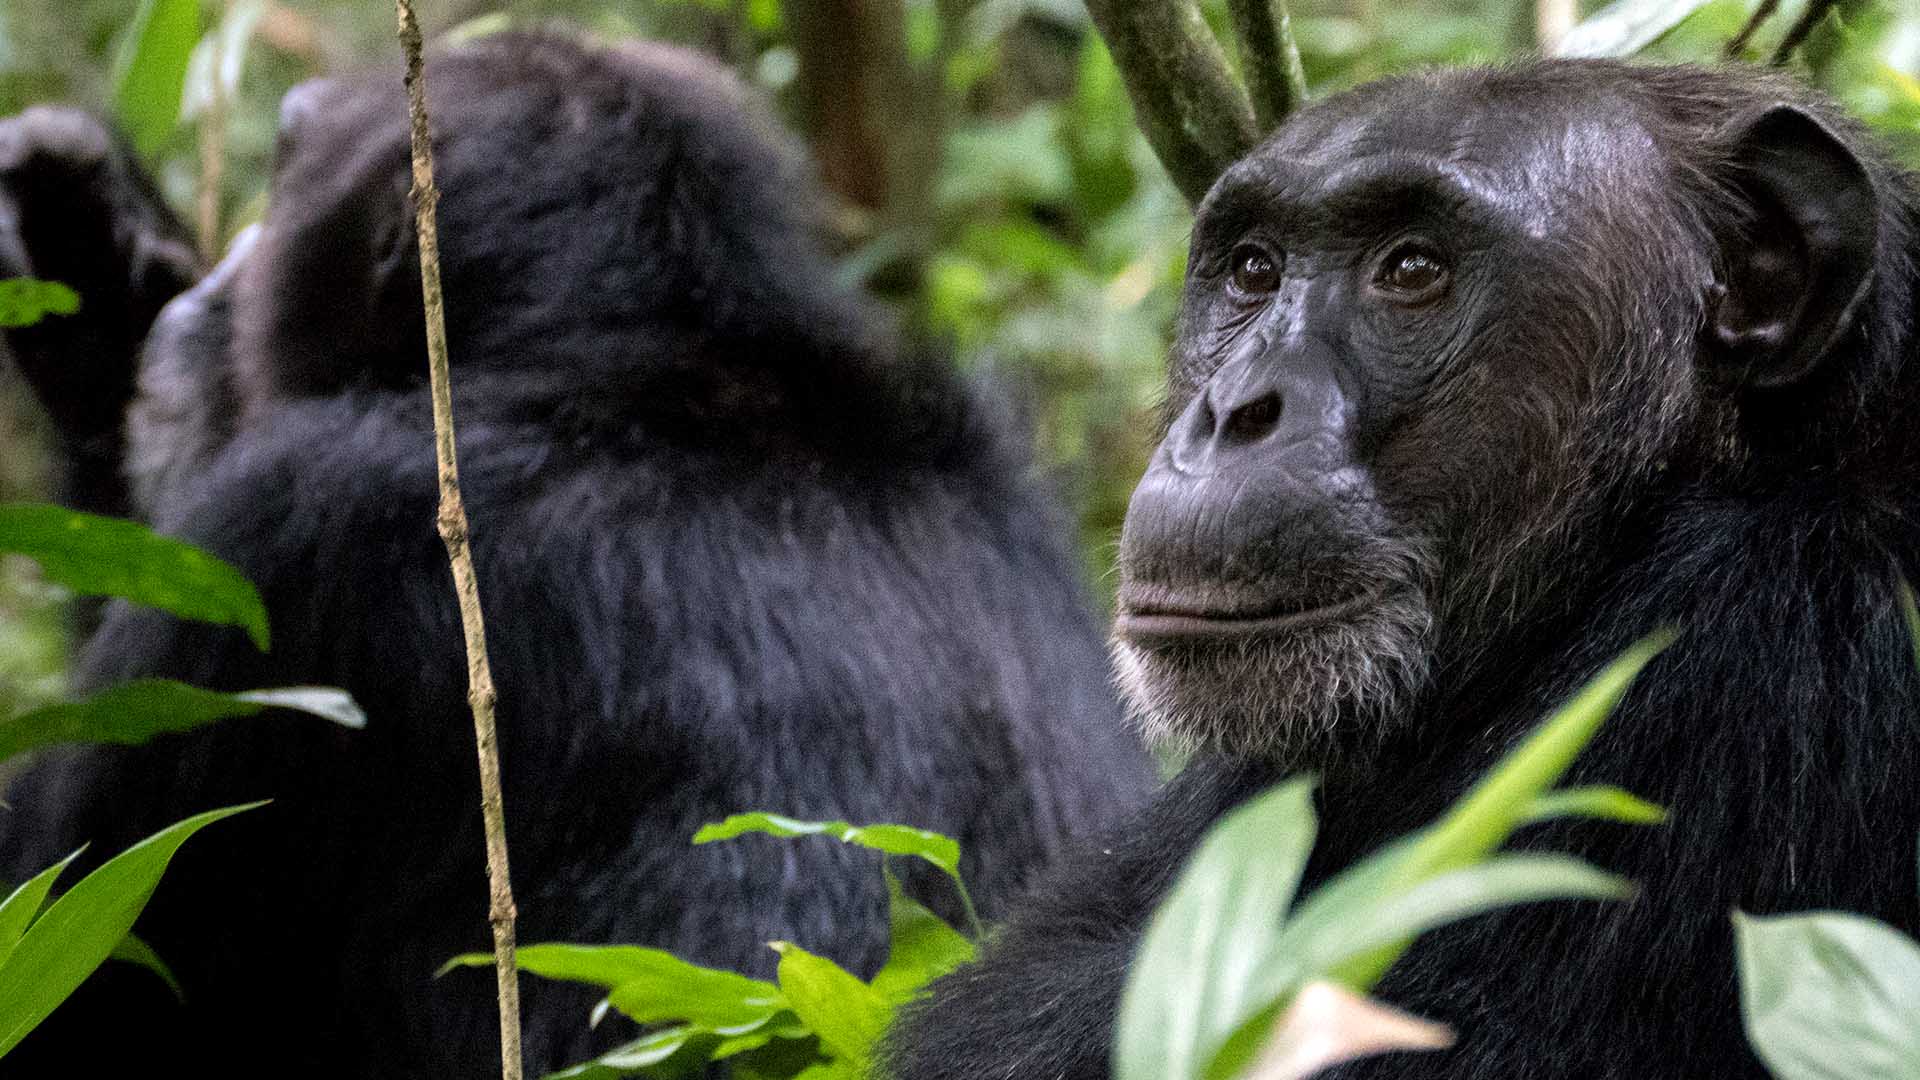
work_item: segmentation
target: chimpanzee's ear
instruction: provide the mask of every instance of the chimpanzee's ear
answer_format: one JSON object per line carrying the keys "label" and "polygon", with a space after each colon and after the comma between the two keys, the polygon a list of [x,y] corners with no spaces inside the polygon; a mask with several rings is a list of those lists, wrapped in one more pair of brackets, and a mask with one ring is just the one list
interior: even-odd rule
{"label": "chimpanzee's ear", "polygon": [[1813,373],[1854,324],[1872,283],[1878,231],[1878,201],[1870,174],[1841,137],[1824,122],[1798,106],[1778,102],[1750,112],[1729,125],[1725,132],[1734,188],[1747,205],[1751,217],[1722,239],[1723,276],[1708,326],[1707,366],[1729,382],[1746,387],[1775,388],[1793,385]]}

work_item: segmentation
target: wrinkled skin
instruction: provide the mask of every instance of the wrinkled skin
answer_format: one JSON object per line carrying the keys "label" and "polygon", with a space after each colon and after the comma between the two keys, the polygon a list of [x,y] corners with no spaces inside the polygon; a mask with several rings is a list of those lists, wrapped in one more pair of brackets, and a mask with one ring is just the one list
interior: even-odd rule
{"label": "wrinkled skin", "polygon": [[1674,811],[1664,830],[1565,822],[1527,829],[1515,843],[1573,852],[1641,883],[1634,903],[1519,907],[1429,934],[1384,980],[1381,997],[1457,1028],[1455,1049],[1346,1066],[1336,1075],[1444,1080],[1684,1080],[1765,1075],[1746,1047],[1734,1001],[1729,910],[1855,909],[1915,929],[1913,838],[1920,820],[1920,681],[1895,596],[1917,563],[1920,372],[1913,363],[1914,188],[1855,127],[1791,82],[1752,73],[1560,62],[1387,80],[1313,106],[1222,176],[1199,209],[1169,387],[1166,436],[1133,498],[1123,538],[1114,655],[1135,715],[1197,756],[1146,815],[1051,877],[976,965],[947,977],[892,1035],[888,1072],[899,1080],[1107,1077],[1113,1013],[1138,933],[1192,847],[1219,816],[1294,769],[1318,770],[1323,826],[1306,887],[1435,816],[1566,694],[1631,643],[1664,626],[1680,635],[1643,675],[1568,781],[1622,784]]}
{"label": "wrinkled skin", "polygon": [[[791,149],[743,87],[713,63],[661,46],[586,47],[550,36],[500,35],[442,55],[427,66],[435,120],[441,251],[465,497],[497,686],[500,754],[521,941],[651,944],[703,963],[770,977],[781,939],[871,973],[887,953],[887,891],[872,854],[820,839],[689,845],[699,825],[739,810],[914,824],[957,836],[981,908],[996,912],[1063,843],[1142,803],[1153,772],[1124,725],[1060,521],[1001,410],[936,356],[913,352],[873,301],[841,291],[808,217],[814,191]],[[459,619],[440,541],[401,83],[391,72],[306,84],[287,98],[267,218],[205,276],[147,178],[97,120],[43,109],[0,123],[0,274],[36,273],[80,288],[81,313],[6,337],[6,348],[57,424],[75,465],[65,495],[88,508],[125,507],[237,564],[259,587],[272,619],[273,651],[261,654],[238,632],[111,605],[74,665],[81,688],[158,675],[227,690],[314,683],[346,687],[370,714],[364,732],[277,712],[133,747],[73,747],[42,755],[9,788],[0,815],[0,879],[20,880],[89,842],[67,880],[161,826],[211,807],[270,797],[272,804],[209,829],[181,851],[138,927],[184,984],[183,1006],[144,970],[111,964],[0,1067],[11,1076],[485,1077],[499,1072],[493,979],[482,971],[432,975],[452,954],[489,947],[482,837]],[[635,1033],[617,1017],[589,1029],[595,989],[524,979],[526,1070],[541,1076]],[[910,890],[957,918],[953,890],[931,868],[902,867]]]}

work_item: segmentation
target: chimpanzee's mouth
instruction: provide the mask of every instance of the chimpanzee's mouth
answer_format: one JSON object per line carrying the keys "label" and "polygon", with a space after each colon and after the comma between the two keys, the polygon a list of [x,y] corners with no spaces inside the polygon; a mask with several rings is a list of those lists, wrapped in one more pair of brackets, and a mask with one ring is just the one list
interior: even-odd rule
{"label": "chimpanzee's mouth", "polygon": [[1353,618],[1379,602],[1380,592],[1374,589],[1332,603],[1320,604],[1306,597],[1287,597],[1256,606],[1217,606],[1200,597],[1190,596],[1162,587],[1144,587],[1130,583],[1120,591],[1114,633],[1131,643],[1147,647],[1225,639],[1241,639],[1282,634]]}

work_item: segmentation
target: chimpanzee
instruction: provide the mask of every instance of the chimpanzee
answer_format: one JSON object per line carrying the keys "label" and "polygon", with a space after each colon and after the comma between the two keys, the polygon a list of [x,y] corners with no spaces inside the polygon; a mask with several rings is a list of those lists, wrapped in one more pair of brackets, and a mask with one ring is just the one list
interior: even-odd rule
{"label": "chimpanzee", "polygon": [[1335,1071],[1341,1077],[1634,1080],[1764,1077],[1737,1019],[1730,911],[1858,910],[1915,929],[1915,832],[1920,830],[1920,676],[1896,598],[1920,565],[1920,366],[1914,363],[1916,189],[1858,129],[1790,81],[1749,71],[1547,62],[1410,76],[1369,85],[1307,109],[1221,176],[1199,209],[1170,380],[1169,424],[1125,522],[1115,653],[1133,707],[1198,756],[1142,818],[1105,849],[1069,860],[975,966],[951,974],[891,1038],[892,1076],[1104,1078],[1122,977],[1147,917],[1198,838],[1220,815],[1293,768],[1319,771],[1323,830],[1306,887],[1432,818],[1571,691],[1634,641],[1666,625],[1680,630],[1576,766],[1574,781],[1619,783],[1672,809],[1666,828],[1562,822],[1528,829],[1518,844],[1577,853],[1640,882],[1634,902],[1519,907],[1428,935],[1380,983],[1380,997],[1457,1028],[1453,1051],[1388,1056]]}
{"label": "chimpanzee", "polygon": [[[1057,514],[1034,480],[1005,408],[905,338],[875,302],[845,291],[808,214],[815,193],[795,152],[742,85],[710,62],[663,45],[591,46],[550,35],[504,35],[438,55],[425,74],[435,115],[441,251],[465,492],[497,680],[506,805],[522,941],[630,942],[669,948],[693,961],[769,975],[781,938],[871,972],[887,949],[886,891],[873,855],[827,841],[688,844],[699,824],[741,810],[915,824],[956,835],[981,906],[995,910],[1064,840],[1144,802],[1154,772],[1125,726]],[[347,687],[371,714],[360,733],[289,715],[234,722],[138,748],[81,748],[47,756],[8,791],[1,873],[20,878],[87,842],[102,857],[193,811],[270,796],[274,803],[198,836],[179,856],[138,928],[184,984],[184,1012],[163,996],[55,1017],[60,1067],[114,1074],[101,1058],[126,1053],[132,1074],[475,1078],[498,1070],[492,980],[473,971],[430,977],[450,955],[487,946],[482,842],[460,627],[444,551],[433,527],[436,494],[403,93],[397,73],[310,82],[287,96],[267,219],[196,285],[192,249],[126,151],[99,124],[71,111],[35,110],[0,126],[5,271],[69,280],[82,292],[81,313],[11,338],[14,353],[81,457],[113,455],[125,414],[128,493],[102,490],[113,470],[86,470],[82,502],[132,505],[157,525],[235,562],[259,585],[273,619],[270,653],[230,630],[112,606],[77,663],[83,687],[154,674],[225,689],[319,682]],[[590,993],[529,982],[525,1018],[529,1076],[588,1055]],[[954,895],[932,874],[917,888],[950,911]]]}

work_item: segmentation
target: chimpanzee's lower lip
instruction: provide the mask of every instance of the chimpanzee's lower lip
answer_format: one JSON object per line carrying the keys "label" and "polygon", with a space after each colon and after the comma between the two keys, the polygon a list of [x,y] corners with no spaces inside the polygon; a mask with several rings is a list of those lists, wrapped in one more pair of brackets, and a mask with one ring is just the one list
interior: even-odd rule
{"label": "chimpanzee's lower lip", "polygon": [[1157,603],[1150,607],[1127,607],[1124,597],[1115,624],[1116,635],[1136,644],[1149,645],[1273,636],[1352,618],[1378,602],[1378,593],[1369,592],[1342,601],[1306,609],[1286,609],[1277,605],[1250,615],[1184,608],[1175,603]]}

